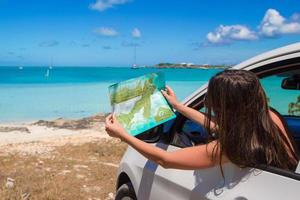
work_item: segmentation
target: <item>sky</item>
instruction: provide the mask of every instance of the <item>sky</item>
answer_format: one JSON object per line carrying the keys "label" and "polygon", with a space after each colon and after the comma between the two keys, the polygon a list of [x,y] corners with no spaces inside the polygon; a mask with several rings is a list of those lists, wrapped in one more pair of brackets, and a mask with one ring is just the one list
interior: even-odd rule
{"label": "sky", "polygon": [[136,48],[136,60],[138,65],[152,65],[162,62],[208,64],[235,64],[269,50],[300,41],[300,0],[248,0],[226,0],[221,1],[197,0],[63,0],[14,0],[0,0],[0,66],[48,66],[51,62],[55,66],[131,66],[134,62],[134,48]]}

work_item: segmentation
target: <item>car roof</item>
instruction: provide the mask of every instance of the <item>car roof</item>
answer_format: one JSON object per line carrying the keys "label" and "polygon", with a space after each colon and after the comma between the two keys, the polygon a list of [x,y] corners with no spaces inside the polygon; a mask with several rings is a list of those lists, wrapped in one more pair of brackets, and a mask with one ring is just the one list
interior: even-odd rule
{"label": "car roof", "polygon": [[[258,68],[271,63],[293,58],[300,57],[300,42],[278,48],[258,55],[240,63],[228,69],[237,69],[250,70]],[[208,84],[209,83],[206,83],[199,88],[194,92],[182,101],[183,103],[187,105],[194,101],[196,99],[201,95],[206,92]]]}
{"label": "car roof", "polygon": [[[282,47],[263,53],[251,58],[232,67],[232,69],[244,69],[248,70],[249,66],[252,70],[254,68],[251,66],[256,66],[255,69],[263,65],[259,63],[264,63],[265,65],[266,60],[268,63],[266,64],[272,63],[272,62],[275,58],[277,62],[278,61],[286,59],[285,56],[298,57],[298,53],[300,53],[300,42]],[[276,59],[281,58],[278,60]],[[261,65],[256,65],[259,64]]]}

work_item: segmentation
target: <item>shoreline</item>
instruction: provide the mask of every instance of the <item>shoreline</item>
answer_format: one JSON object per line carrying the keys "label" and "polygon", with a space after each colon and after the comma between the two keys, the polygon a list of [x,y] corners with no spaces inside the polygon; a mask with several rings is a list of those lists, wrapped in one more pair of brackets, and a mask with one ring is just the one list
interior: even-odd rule
{"label": "shoreline", "polygon": [[25,122],[6,122],[4,123],[0,122],[0,153],[8,151],[2,147],[11,146],[16,146],[24,144],[33,143],[44,143],[51,146],[56,145],[60,146],[62,144],[71,143],[75,144],[80,143],[84,143],[93,141],[105,138],[110,139],[108,135],[104,132],[104,125],[105,113],[79,119],[70,119],[58,118],[54,120],[33,120]]}
{"label": "shoreline", "polygon": [[96,116],[105,116],[109,114],[109,112],[102,112],[100,113],[94,114],[86,116],[78,117],[79,118],[73,117],[75,118],[69,117],[58,117],[60,116],[46,118],[40,119],[41,118],[32,119],[24,120],[26,119],[14,120],[10,120],[4,121],[0,120],[0,127],[6,125],[10,126],[11,125],[26,125],[35,123],[39,121],[50,121],[48,122],[60,120],[71,121],[76,121],[85,119],[90,118],[92,118]]}

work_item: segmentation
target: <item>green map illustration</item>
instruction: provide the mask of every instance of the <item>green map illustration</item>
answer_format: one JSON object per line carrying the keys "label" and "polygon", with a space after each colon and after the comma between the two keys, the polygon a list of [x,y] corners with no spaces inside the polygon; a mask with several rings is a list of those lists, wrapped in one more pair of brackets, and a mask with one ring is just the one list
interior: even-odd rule
{"label": "green map illustration", "polygon": [[161,93],[160,90],[165,88],[165,81],[163,73],[152,73],[133,79],[132,79],[109,86],[109,94],[113,112],[115,113],[118,120],[129,133],[134,136],[146,131],[175,117],[175,115],[172,109],[169,105],[166,100]]}

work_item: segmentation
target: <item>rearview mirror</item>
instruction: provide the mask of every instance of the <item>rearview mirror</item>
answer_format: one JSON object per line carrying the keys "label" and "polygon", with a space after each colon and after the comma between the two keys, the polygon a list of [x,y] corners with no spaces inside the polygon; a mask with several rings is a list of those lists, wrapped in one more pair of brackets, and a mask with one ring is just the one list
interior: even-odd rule
{"label": "rearview mirror", "polygon": [[281,87],[284,89],[296,90],[300,90],[300,75],[296,74],[298,75],[294,75],[286,78],[282,80]]}

